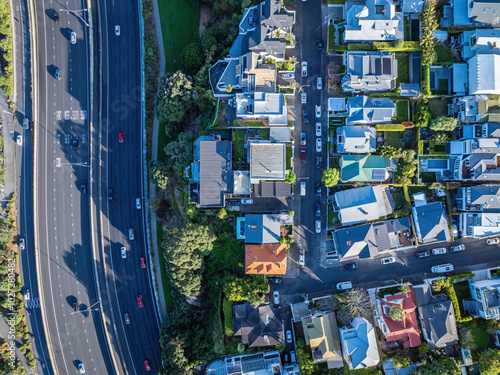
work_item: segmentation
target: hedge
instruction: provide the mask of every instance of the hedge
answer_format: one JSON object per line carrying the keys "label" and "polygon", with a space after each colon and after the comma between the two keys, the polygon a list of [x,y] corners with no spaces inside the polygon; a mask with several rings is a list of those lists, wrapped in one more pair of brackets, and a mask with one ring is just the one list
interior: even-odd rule
{"label": "hedge", "polygon": [[418,145],[417,154],[420,155],[418,156],[423,155],[424,152],[423,147],[424,149],[424,144],[423,140],[418,140]]}
{"label": "hedge", "polygon": [[403,185],[403,191],[405,199],[407,202],[411,203],[411,200],[409,194],[408,187],[407,185]]}
{"label": "hedge", "polygon": [[452,285],[452,282],[450,286],[446,288],[448,297],[451,299],[455,312],[457,322],[462,323],[470,321],[473,319],[472,316],[468,316],[462,317],[461,314],[459,304],[453,284]]}
{"label": "hedge", "polygon": [[402,124],[376,124],[376,130],[379,131],[405,131],[406,127]]}
{"label": "hedge", "polygon": [[422,65],[422,79],[421,81],[422,93],[424,96],[428,96],[431,94],[430,89],[430,67],[426,65]]}
{"label": "hedge", "polygon": [[465,279],[471,278],[476,276],[475,275],[473,272],[468,272],[466,273],[459,274],[457,275],[453,275],[448,277],[448,280],[452,281],[456,280]]}
{"label": "hedge", "polygon": [[371,44],[363,43],[348,43],[348,50],[353,51],[378,51],[401,52],[405,52],[420,51],[420,42],[416,41],[404,41],[403,47],[399,48],[394,47],[394,42],[375,42]]}

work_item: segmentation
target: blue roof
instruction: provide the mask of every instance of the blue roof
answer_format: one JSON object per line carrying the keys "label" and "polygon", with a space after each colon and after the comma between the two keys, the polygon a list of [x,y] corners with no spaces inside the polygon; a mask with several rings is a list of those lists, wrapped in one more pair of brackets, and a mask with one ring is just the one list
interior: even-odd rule
{"label": "blue roof", "polygon": [[466,86],[468,86],[468,78],[467,63],[457,63],[452,65],[452,69],[453,89],[453,93],[461,95],[467,94]]}
{"label": "blue roof", "polygon": [[417,233],[421,242],[426,243],[436,241],[440,242],[442,241],[450,241],[450,235],[448,225],[443,206],[439,201],[419,206],[413,207],[414,216]]}
{"label": "blue roof", "polygon": [[471,23],[469,18],[468,15],[468,0],[454,0],[453,10],[454,24],[455,26],[462,25],[466,25]]}

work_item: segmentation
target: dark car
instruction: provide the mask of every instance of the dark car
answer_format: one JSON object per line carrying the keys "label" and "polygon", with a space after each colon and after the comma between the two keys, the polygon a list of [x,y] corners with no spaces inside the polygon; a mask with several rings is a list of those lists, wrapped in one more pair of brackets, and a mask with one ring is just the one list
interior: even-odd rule
{"label": "dark car", "polygon": [[315,215],[316,217],[320,217],[321,215],[321,206],[319,202],[316,202],[315,205]]}
{"label": "dark car", "polygon": [[315,162],[316,168],[321,168],[322,166],[322,156],[320,155],[316,155],[315,160],[317,161]]}
{"label": "dark car", "polygon": [[268,281],[270,283],[278,284],[282,282],[281,278],[269,278]]}
{"label": "dark car", "polygon": [[422,251],[424,252],[419,252],[414,255],[418,258],[422,258],[430,256],[430,252],[428,251]]}
{"label": "dark car", "polygon": [[323,42],[322,38],[318,38],[317,41],[317,49],[320,51],[324,50],[323,49]]}
{"label": "dark car", "polygon": [[87,194],[87,184],[84,180],[81,184],[80,189],[81,193],[83,194]]}
{"label": "dark car", "polygon": [[73,300],[72,304],[74,311],[78,311],[78,299],[75,297]]}
{"label": "dark car", "polygon": [[110,187],[108,190],[108,200],[112,201],[113,199],[113,191]]}
{"label": "dark car", "polygon": [[301,146],[300,153],[300,159],[302,160],[306,160],[306,146]]}
{"label": "dark car", "polygon": [[322,190],[321,184],[319,181],[316,185],[316,196],[321,196]]}
{"label": "dark car", "polygon": [[347,270],[354,270],[358,268],[358,267],[357,263],[349,263],[351,264],[346,264],[345,267]]}
{"label": "dark car", "polygon": [[303,116],[303,122],[305,123],[309,123],[308,112],[307,110],[303,110],[302,112]]}
{"label": "dark car", "polygon": [[89,308],[87,306],[83,305],[80,308],[80,310],[84,317],[88,317],[89,315]]}
{"label": "dark car", "polygon": [[79,140],[78,136],[73,136],[72,141],[72,148],[75,150],[77,150],[79,145]]}
{"label": "dark car", "polygon": [[55,22],[59,22],[59,15],[57,11],[55,10],[53,10],[52,13],[52,18]]}
{"label": "dark car", "polygon": [[123,132],[119,132],[119,143],[123,143],[124,141],[124,134]]}
{"label": "dark car", "polygon": [[55,76],[56,80],[60,80],[61,78],[61,70],[58,68],[56,68],[55,72]]}

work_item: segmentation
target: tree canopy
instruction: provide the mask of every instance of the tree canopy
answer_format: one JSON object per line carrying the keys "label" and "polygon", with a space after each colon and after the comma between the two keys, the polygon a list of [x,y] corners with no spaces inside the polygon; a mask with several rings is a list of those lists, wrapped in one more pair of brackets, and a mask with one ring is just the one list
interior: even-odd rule
{"label": "tree canopy", "polygon": [[181,172],[189,165],[192,160],[193,150],[193,143],[191,137],[186,133],[182,133],[178,135],[178,140],[170,142],[164,149],[165,153],[169,156],[171,162],[170,165],[173,170],[177,172]]}
{"label": "tree canopy", "polygon": [[290,170],[288,174],[287,174],[285,178],[285,182],[289,184],[293,184],[296,180],[296,175],[294,171],[292,170]]}
{"label": "tree canopy", "polygon": [[456,128],[458,121],[459,120],[449,117],[444,116],[440,116],[435,119],[431,121],[430,126],[431,129],[435,131],[452,131]]}
{"label": "tree canopy", "polygon": [[224,293],[227,299],[234,302],[247,301],[252,304],[255,305],[259,304],[263,302],[264,294],[269,291],[269,287],[264,278],[260,276],[245,276],[243,277],[231,276],[225,284],[223,288]]}
{"label": "tree canopy", "polygon": [[[431,362],[426,363],[418,368],[418,375],[460,375],[461,373],[456,363],[453,359],[444,357],[439,357],[439,358]],[[487,374],[481,371],[481,374],[486,375],[494,375],[492,374]],[[497,372],[494,373],[497,374]]]}
{"label": "tree canopy", "polygon": [[150,163],[150,170],[151,182],[157,186],[161,189],[166,189],[168,182],[168,168],[166,164],[161,161],[153,161],[153,159]]}
{"label": "tree canopy", "polygon": [[323,173],[322,181],[324,182],[326,187],[330,187],[336,185],[337,185],[338,182],[340,178],[340,173],[337,169],[333,168],[332,168],[325,170]]}
{"label": "tree canopy", "polygon": [[498,375],[500,371],[500,349],[489,349],[479,354],[479,372],[483,375]]}
{"label": "tree canopy", "polygon": [[426,127],[428,126],[432,116],[431,115],[431,111],[427,101],[420,101],[417,105],[416,111],[415,112],[413,116],[413,122],[415,126],[419,128]]}

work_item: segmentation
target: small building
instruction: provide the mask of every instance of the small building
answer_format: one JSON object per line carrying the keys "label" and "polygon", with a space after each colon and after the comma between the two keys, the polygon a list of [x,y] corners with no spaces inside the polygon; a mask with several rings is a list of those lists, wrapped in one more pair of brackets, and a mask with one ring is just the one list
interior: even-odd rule
{"label": "small building", "polygon": [[391,178],[391,174],[397,170],[397,163],[395,159],[376,155],[342,155],[340,159],[340,179],[344,182],[383,182]]}
{"label": "small building", "polygon": [[287,266],[287,251],[286,244],[264,244],[260,245],[245,245],[245,273],[250,274],[269,275],[286,274]]}
{"label": "small building", "polygon": [[346,120],[346,125],[363,124],[372,124],[391,123],[393,117],[396,117],[396,104],[389,99],[391,98],[373,98],[363,95],[362,96],[352,97],[347,99],[347,106],[348,116]]}
{"label": "small building", "polygon": [[346,111],[346,102],[345,98],[329,98],[328,101],[328,111],[329,117],[333,117],[337,115]]}
{"label": "small building", "polygon": [[250,179],[251,183],[258,183],[262,180],[285,180],[286,171],[285,173],[286,166],[286,159],[285,144],[279,143],[252,142],[248,143],[249,147],[250,165]]}
{"label": "small building", "polygon": [[348,153],[363,154],[376,152],[376,129],[372,126],[342,126],[337,129],[337,153]]}
{"label": "small building", "polygon": [[469,80],[469,94],[473,95],[484,94],[500,94],[500,55],[492,54],[476,54],[468,60]]}
{"label": "small building", "polygon": [[282,365],[280,353],[277,351],[273,351],[269,352],[263,352],[228,356],[216,359],[216,360],[208,364],[206,371],[206,375],[286,375],[296,375],[300,374],[297,364],[291,365]]}
{"label": "small building", "polygon": [[478,281],[473,281],[469,280],[469,283],[472,299],[464,300],[464,308],[468,313],[474,317],[481,317],[485,319],[500,319],[500,278],[494,278]]}
{"label": "small building", "polygon": [[414,84],[406,83],[401,83],[400,86],[400,95],[406,97],[418,97],[420,94],[420,85],[418,84],[412,83]]}
{"label": "small building", "polygon": [[458,210],[469,212],[500,212],[500,185],[478,185],[472,186],[462,187],[456,190],[456,194],[454,199]]}
{"label": "small building", "polygon": [[349,326],[339,328],[340,337],[344,359],[348,365],[350,370],[354,370],[377,366],[380,360],[375,330],[373,326],[365,319],[361,317],[355,317]]}
{"label": "small building", "polygon": [[242,336],[242,343],[251,347],[273,346],[284,342],[284,327],[281,312],[281,308],[274,308],[269,305],[265,304],[256,307],[247,303],[243,304],[233,305],[233,328],[234,336]]}
{"label": "small building", "polygon": [[459,229],[463,237],[479,238],[480,239],[500,235],[500,213],[488,212],[462,212],[459,217]]}
{"label": "small building", "polygon": [[243,120],[266,120],[270,126],[288,126],[288,106],[285,104],[284,95],[280,93],[256,92],[251,93],[238,93],[235,95],[236,107],[236,118]]}
{"label": "small building", "polygon": [[246,214],[244,218],[238,218],[237,227],[237,239],[245,239],[245,243],[250,244],[274,244],[279,243],[281,235],[280,231],[281,229],[281,223],[279,215],[269,214]]}
{"label": "small building", "polygon": [[347,92],[357,93],[364,92],[387,91],[393,91],[396,87],[396,81],[398,73],[397,62],[395,55],[388,52],[358,51],[349,51],[344,53],[344,64],[346,67],[346,73],[342,80],[342,89]]}
{"label": "small building", "polygon": [[402,0],[402,11],[404,14],[419,13],[420,13],[423,7],[424,1],[422,0]]}
{"label": "small building", "polygon": [[422,203],[411,208],[416,232],[419,242],[425,244],[439,242],[450,241],[449,223],[444,211],[442,203],[438,202],[427,203],[425,197],[425,193],[415,194],[415,202],[422,202]]}
{"label": "small building", "polygon": [[304,301],[299,303],[291,304],[290,305],[292,313],[292,318],[295,323],[301,322],[302,319],[311,315],[311,311],[309,307],[309,303],[308,301]]}
{"label": "small building", "polygon": [[467,70],[467,63],[454,63],[451,70],[452,76],[452,84],[453,82],[452,90],[453,94],[463,96],[468,94],[468,88],[469,84]]}
{"label": "small building", "polygon": [[461,40],[463,47],[462,56],[465,61],[477,54],[500,54],[500,30],[496,29],[473,29],[475,30],[465,31],[461,34]]}

